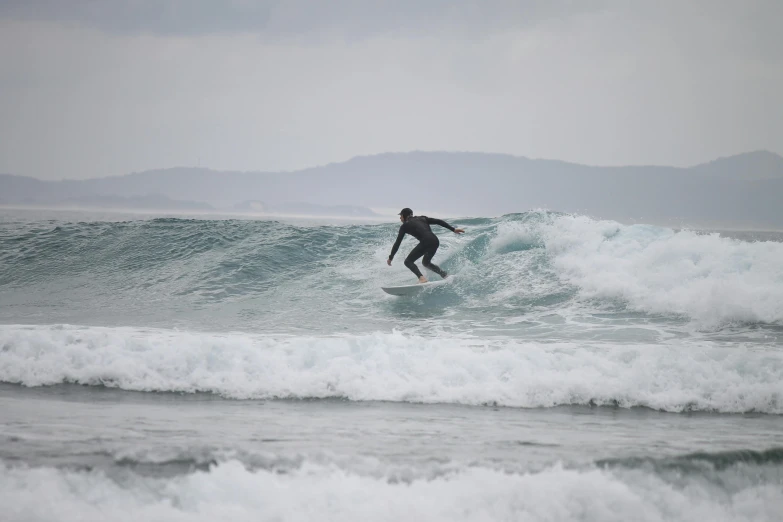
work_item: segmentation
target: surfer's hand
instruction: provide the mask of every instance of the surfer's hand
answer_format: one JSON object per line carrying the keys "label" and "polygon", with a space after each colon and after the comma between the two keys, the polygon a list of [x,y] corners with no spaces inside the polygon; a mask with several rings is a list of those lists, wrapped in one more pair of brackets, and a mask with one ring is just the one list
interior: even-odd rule
{"label": "surfer's hand", "polygon": [[387,259],[387,265],[391,266],[392,262],[392,259]]}
{"label": "surfer's hand", "polygon": [[464,229],[457,228],[453,231],[456,232],[454,233],[461,234],[465,232]]}

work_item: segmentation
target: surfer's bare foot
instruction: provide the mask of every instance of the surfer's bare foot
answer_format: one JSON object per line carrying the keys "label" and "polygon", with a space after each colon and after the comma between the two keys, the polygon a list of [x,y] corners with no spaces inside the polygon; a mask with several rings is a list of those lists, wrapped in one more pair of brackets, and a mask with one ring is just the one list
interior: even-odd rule
{"label": "surfer's bare foot", "polygon": [[421,276],[420,278],[419,276],[419,283],[425,283],[429,281],[423,276]]}

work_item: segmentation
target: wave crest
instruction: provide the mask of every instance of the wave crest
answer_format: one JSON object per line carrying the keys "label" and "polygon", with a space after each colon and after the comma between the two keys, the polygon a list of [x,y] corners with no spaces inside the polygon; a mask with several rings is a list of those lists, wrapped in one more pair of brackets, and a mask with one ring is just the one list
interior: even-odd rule
{"label": "wave crest", "polygon": [[783,413],[783,353],[776,349],[747,351],[704,344],[623,346],[581,343],[541,343],[463,338],[427,338],[399,333],[324,337],[225,335],[129,328],[0,326],[0,381],[34,386],[70,383],[116,387],[128,390],[163,392],[209,392],[235,399],[270,399],[339,398],[356,401],[387,401],[505,406],[530,408],[572,404],[644,407],[673,412],[698,411]]}

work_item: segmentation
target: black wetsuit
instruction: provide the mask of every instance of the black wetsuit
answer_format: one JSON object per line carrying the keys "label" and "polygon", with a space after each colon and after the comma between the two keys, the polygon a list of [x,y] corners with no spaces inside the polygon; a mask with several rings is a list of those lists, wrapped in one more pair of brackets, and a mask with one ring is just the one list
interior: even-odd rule
{"label": "black wetsuit", "polygon": [[420,257],[424,256],[422,262],[424,267],[437,273],[444,279],[448,274],[439,267],[430,262],[439,247],[439,242],[438,238],[432,231],[430,227],[431,224],[439,225],[452,231],[456,231],[454,227],[439,219],[422,216],[412,216],[405,221],[400,227],[397,239],[394,244],[390,255],[389,260],[393,259],[406,233],[411,235],[421,242],[410,252],[404,263],[417,277],[422,277],[422,274],[415,263]]}

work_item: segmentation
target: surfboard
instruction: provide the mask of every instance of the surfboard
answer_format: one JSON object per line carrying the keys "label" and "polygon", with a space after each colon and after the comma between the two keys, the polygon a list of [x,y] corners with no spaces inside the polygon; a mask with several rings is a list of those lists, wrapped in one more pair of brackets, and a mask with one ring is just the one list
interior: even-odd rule
{"label": "surfboard", "polygon": [[408,296],[417,294],[429,288],[446,283],[448,280],[439,280],[437,281],[429,281],[425,283],[417,283],[409,285],[398,286],[382,287],[382,290],[391,295],[400,296]]}

